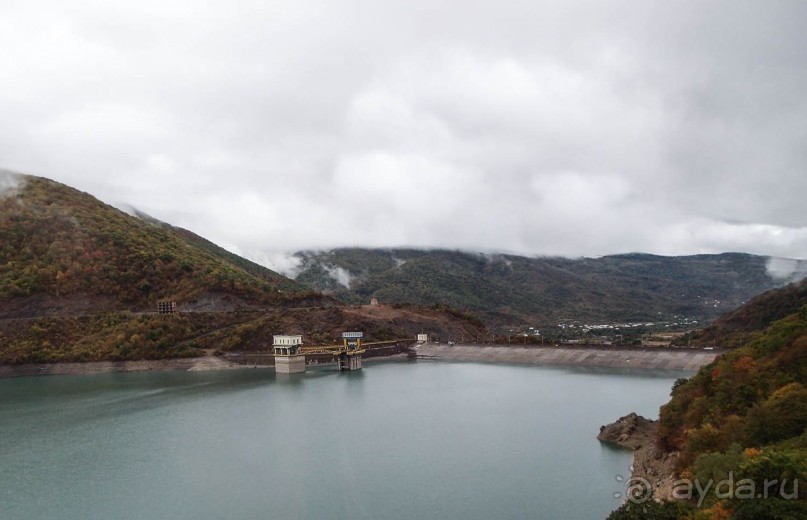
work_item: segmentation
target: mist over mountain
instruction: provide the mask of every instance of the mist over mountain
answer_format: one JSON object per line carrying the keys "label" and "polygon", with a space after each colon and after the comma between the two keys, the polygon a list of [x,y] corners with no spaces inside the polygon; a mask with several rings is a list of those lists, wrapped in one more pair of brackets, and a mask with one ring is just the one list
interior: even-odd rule
{"label": "mist over mountain", "polygon": [[590,258],[527,257],[508,254],[494,254],[441,250],[344,248],[318,252],[306,251],[296,253],[299,263],[294,276],[296,281],[316,290],[325,291],[346,302],[365,303],[372,297],[388,303],[443,304],[472,312],[492,323],[518,323],[543,324],[566,320],[597,321],[660,321],[684,317],[694,320],[710,320],[741,305],[755,295],[804,276],[806,263],[797,260],[779,259],[740,253],[668,257],[637,253]]}
{"label": "mist over mountain", "polygon": [[176,300],[189,309],[231,309],[271,305],[321,290],[349,304],[366,304],[372,297],[386,303],[447,306],[471,312],[488,323],[551,323],[560,320],[609,321],[659,321],[685,317],[692,320],[710,320],[765,291],[804,277],[807,261],[734,253],[673,257],[633,254],[588,258],[528,257],[510,254],[474,253],[445,250],[343,248],[319,252],[305,251],[294,254],[293,280],[234,254],[189,231],[163,223],[130,206],[123,212],[79,191],[47,179],[4,172],[0,178],[0,259],[0,316],[17,317],[113,310],[151,310],[156,300]]}

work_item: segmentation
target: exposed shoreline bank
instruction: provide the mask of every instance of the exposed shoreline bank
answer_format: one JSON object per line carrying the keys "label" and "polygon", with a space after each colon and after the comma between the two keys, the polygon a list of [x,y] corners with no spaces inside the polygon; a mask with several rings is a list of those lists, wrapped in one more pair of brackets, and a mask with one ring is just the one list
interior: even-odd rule
{"label": "exposed shoreline bank", "polygon": [[0,365],[0,378],[47,375],[84,375],[102,373],[159,371],[193,371],[247,368],[246,366],[230,362],[220,357],[213,355],[200,356],[202,357],[152,360],[112,361],[84,362],[66,362],[14,365]]}
{"label": "exposed shoreline bank", "polygon": [[[18,377],[56,375],[88,375],[105,373],[179,371],[198,371],[240,369],[274,369],[274,364],[270,355],[254,362],[237,362],[229,360],[221,356],[209,355],[199,357],[155,360],[109,361],[87,362],[66,362],[14,365],[0,365],[0,379]],[[390,354],[371,356],[363,361],[371,363],[388,360],[404,360],[408,359],[408,354],[399,352],[391,352]],[[319,366],[315,363],[313,367]]]}
{"label": "exposed shoreline bank", "polygon": [[[713,360],[723,352],[719,350],[708,351],[684,349],[550,346],[546,347],[531,346],[527,347],[511,346],[422,344],[413,349],[418,357],[452,361],[464,361],[490,363],[631,368],[681,370],[694,371]],[[189,371],[258,368],[270,368],[274,366],[267,361],[271,356],[248,363],[232,361],[220,356],[207,355],[193,358],[124,361],[72,362],[14,365],[0,365],[0,378],[43,375],[74,375],[121,372],[168,371]],[[390,355],[370,356],[365,361],[405,358],[406,354],[390,351]]]}
{"label": "exposed shoreline bank", "polygon": [[522,347],[518,346],[457,345],[430,344],[417,345],[416,350],[418,357],[428,357],[442,360],[499,363],[630,368],[679,370],[695,371],[711,362],[725,351],[722,350],[710,350],[651,347],[647,348],[623,347],[535,346]]}

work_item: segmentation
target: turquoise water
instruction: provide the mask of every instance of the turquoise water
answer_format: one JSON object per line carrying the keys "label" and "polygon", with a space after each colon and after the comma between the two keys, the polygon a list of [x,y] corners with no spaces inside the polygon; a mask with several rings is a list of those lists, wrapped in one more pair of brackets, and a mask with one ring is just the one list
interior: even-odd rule
{"label": "turquoise water", "polygon": [[0,381],[0,519],[112,519],[327,518],[498,519],[547,518],[570,519],[603,518],[621,503],[612,496],[622,488],[615,476],[628,474],[631,453],[604,447],[595,438],[601,426],[633,410],[654,418],[680,372],[633,372],[611,369],[570,369],[419,361],[368,363],[361,372],[343,373],[323,369],[295,376],[277,376],[268,370],[111,374],[8,379]]}

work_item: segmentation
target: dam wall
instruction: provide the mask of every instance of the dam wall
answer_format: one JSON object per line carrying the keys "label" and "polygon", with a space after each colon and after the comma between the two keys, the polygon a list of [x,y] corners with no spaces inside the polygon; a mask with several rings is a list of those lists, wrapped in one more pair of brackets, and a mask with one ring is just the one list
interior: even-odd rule
{"label": "dam wall", "polygon": [[428,344],[417,345],[416,349],[417,357],[457,361],[466,361],[494,363],[583,366],[639,368],[651,369],[686,370],[696,371],[702,366],[711,362],[725,351],[721,349],[710,350],[683,348],[639,347],[567,346],[518,346],[460,345]]}

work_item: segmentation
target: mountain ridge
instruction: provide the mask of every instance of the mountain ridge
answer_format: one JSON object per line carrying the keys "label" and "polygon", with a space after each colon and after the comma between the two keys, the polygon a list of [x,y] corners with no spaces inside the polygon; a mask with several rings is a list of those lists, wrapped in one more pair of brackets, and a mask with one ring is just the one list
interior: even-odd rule
{"label": "mountain ridge", "polygon": [[[373,298],[391,303],[444,304],[470,312],[487,321],[502,324],[512,323],[549,324],[562,320],[600,320],[646,321],[671,320],[682,315],[698,321],[714,319],[727,310],[738,307],[757,294],[781,285],[788,278],[776,278],[768,272],[769,257],[740,253],[706,254],[672,257],[642,253],[629,253],[593,258],[529,257],[510,254],[473,253],[445,249],[423,250],[411,248],[338,248],[325,251],[300,251],[294,255],[300,260],[295,280],[317,290],[324,291],[348,303],[361,303]],[[807,272],[804,262],[794,260],[797,274]]]}
{"label": "mountain ridge", "polygon": [[[15,188],[0,198],[0,317],[7,318],[108,310],[151,310],[159,299],[189,302],[230,297],[233,306],[278,303],[293,296],[301,296],[311,291],[279,274],[227,251],[190,231],[153,220],[133,217],[83,192],[41,177],[20,176]],[[82,310],[80,301],[88,308]]]}
{"label": "mountain ridge", "polygon": [[[50,363],[68,361],[113,361],[194,357],[218,351],[271,352],[272,334],[303,333],[307,342],[332,344],[343,330],[364,330],[369,341],[412,337],[424,327],[435,334],[479,335],[485,330],[478,322],[445,309],[373,307],[351,308],[249,260],[243,258],[190,231],[152,219],[133,216],[76,189],[45,178],[0,172],[0,364]],[[159,301],[176,301],[179,313],[169,316],[156,313]]]}

